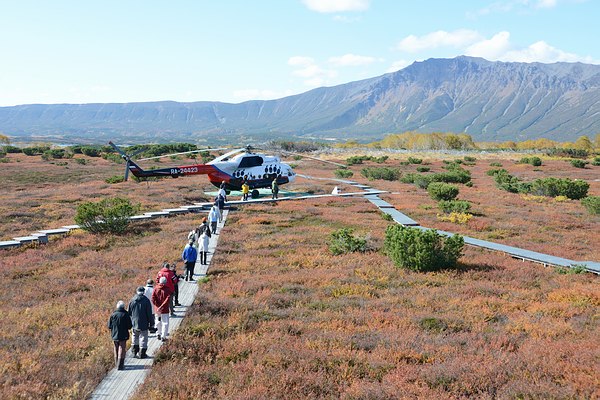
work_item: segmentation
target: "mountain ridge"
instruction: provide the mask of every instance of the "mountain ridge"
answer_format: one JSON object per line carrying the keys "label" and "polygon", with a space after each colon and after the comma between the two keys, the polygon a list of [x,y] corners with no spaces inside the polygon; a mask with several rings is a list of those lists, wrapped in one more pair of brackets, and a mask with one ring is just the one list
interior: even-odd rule
{"label": "mountain ridge", "polygon": [[164,101],[152,102],[68,104],[33,104],[0,108],[0,131],[21,138],[46,138],[73,141],[76,137],[81,140],[106,139],[133,141],[220,141],[244,139],[324,138],[370,140],[381,138],[386,134],[412,130],[420,132],[466,132],[476,140],[521,140],[542,137],[557,140],[572,140],[582,135],[593,135],[600,131],[600,66],[580,63],[518,63],[489,61],[481,58],[461,56],[451,59],[430,59],[414,63],[403,69],[376,77],[334,86],[317,88],[303,93],[272,100],[250,100],[239,104],[207,101],[187,102]]}

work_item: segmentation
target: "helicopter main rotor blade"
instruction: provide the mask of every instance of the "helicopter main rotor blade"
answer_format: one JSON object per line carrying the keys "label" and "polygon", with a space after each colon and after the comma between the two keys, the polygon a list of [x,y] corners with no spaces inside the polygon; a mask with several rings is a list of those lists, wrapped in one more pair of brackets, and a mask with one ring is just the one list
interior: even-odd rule
{"label": "helicopter main rotor blade", "polygon": [[325,160],[315,157],[305,155],[301,153],[290,152],[288,151],[282,150],[282,153],[285,153],[293,155],[297,155],[301,157],[304,157],[315,160],[325,163],[333,164],[334,165],[343,167],[347,167],[346,165],[339,163],[327,160]]}
{"label": "helicopter main rotor blade", "polygon": [[128,179],[129,171],[129,167],[130,163],[128,159],[126,162],[124,176],[124,181],[127,181]]}
{"label": "helicopter main rotor blade", "polygon": [[175,153],[157,156],[140,159],[137,161],[143,161],[155,159],[162,158],[179,155],[194,153],[203,152],[207,152],[221,150],[228,149],[226,148],[210,148],[208,149],[202,149],[184,152]]}

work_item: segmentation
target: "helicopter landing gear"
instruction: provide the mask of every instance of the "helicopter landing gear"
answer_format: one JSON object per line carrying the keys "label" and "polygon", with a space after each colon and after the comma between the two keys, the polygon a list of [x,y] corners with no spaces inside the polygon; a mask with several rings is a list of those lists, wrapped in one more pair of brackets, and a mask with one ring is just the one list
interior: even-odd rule
{"label": "helicopter landing gear", "polygon": [[255,189],[251,191],[251,197],[252,199],[256,199],[259,198],[259,191],[256,189]]}

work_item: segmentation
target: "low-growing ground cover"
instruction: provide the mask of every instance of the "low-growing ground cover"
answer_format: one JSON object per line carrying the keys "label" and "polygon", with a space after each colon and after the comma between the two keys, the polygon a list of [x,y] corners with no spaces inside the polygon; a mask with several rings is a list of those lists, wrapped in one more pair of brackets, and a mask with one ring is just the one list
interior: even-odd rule
{"label": "low-growing ground cover", "polygon": [[124,183],[108,184],[104,180],[112,176],[123,174],[124,166],[98,157],[85,157],[78,155],[78,159],[86,159],[86,165],[78,164],[75,159],[63,160],[68,165],[57,165],[56,161],[44,161],[38,156],[26,156],[22,154],[11,154],[7,156],[12,162],[2,164],[0,171],[0,221],[0,240],[6,240],[16,236],[24,236],[41,229],[57,228],[61,226],[74,224],[74,218],[78,204],[85,201],[98,201],[105,197],[124,196],[130,198],[132,202],[141,204],[142,212],[159,210],[165,208],[206,200],[203,188],[211,189],[205,177],[178,179],[167,178],[159,181],[138,183],[133,180]]}
{"label": "low-growing ground cover", "polygon": [[240,399],[273,398],[300,399],[313,398],[488,398],[593,397],[599,394],[595,371],[600,353],[596,345],[599,305],[597,277],[589,274],[564,275],[551,268],[513,260],[505,256],[468,248],[458,269],[434,273],[416,273],[398,269],[379,251],[331,256],[326,242],[331,232],[344,227],[353,228],[358,235],[369,235],[369,247],[381,248],[386,223],[363,199],[347,199],[342,202],[323,199],[301,203],[281,203],[275,206],[248,206],[230,215],[227,224],[228,234],[223,234],[206,283],[177,334],[159,351],[151,374],[135,399],[233,398]]}
{"label": "low-growing ground cover", "polygon": [[136,287],[144,284],[147,279],[155,276],[163,261],[178,262],[181,271],[180,254],[183,242],[190,227],[200,219],[190,215],[132,226],[129,234],[121,236],[96,236],[82,232],[75,233],[66,238],[54,239],[49,245],[36,248],[22,248],[1,251],[0,268],[7,287],[0,294],[0,306],[3,311],[4,328],[0,332],[0,399],[83,399],[90,393],[114,364],[112,357],[112,345],[106,323],[118,299],[128,302],[133,297]]}
{"label": "low-growing ground cover", "polygon": [[[386,223],[372,205],[361,199],[324,199],[274,206],[252,206],[230,215],[207,287],[186,332],[196,338],[210,338],[210,343],[190,341],[194,346],[178,348],[206,370],[180,369],[182,357],[170,347],[158,359],[175,383],[211,393],[232,393],[238,379],[246,386],[239,397],[261,397],[260,390],[277,398],[286,385],[307,397],[392,398],[405,389],[408,396],[456,397],[463,396],[522,396],[597,397],[597,382],[588,368],[599,358],[592,339],[598,330],[597,278],[587,275],[564,275],[538,265],[511,260],[500,254],[468,249],[461,270],[432,274],[416,274],[399,271],[380,253],[330,256],[326,242],[333,230],[350,227],[359,235],[369,235],[368,247],[381,248]],[[124,236],[97,237],[80,232],[65,238],[52,239],[50,246],[3,251],[0,255],[0,267],[13,290],[4,290],[0,298],[6,328],[0,334],[1,398],[85,398],[112,365],[111,345],[105,325],[117,299],[129,300],[138,285],[154,274],[163,260],[178,261],[182,239],[198,216],[188,215],[146,223]],[[459,199],[470,200],[475,217],[465,226],[441,222],[435,216],[440,210],[424,189],[405,183],[363,179],[359,171],[366,166],[398,167],[402,172],[415,172],[416,166],[390,159],[381,164],[369,161],[352,168],[356,180],[398,193],[382,196],[422,224],[572,258],[599,260],[598,216],[590,216],[579,202],[539,202],[494,188],[493,179],[484,174],[496,160],[512,173],[530,179],[549,176],[584,178],[591,183],[590,194],[599,195],[598,168],[575,169],[563,161],[545,160],[539,171],[530,165],[517,165],[505,159],[479,160],[471,167],[474,187],[460,186]],[[203,189],[212,189],[203,177],[163,180],[159,182],[105,184],[105,178],[122,173],[123,165],[88,157],[85,165],[66,159],[67,165],[52,164],[35,157],[9,154],[11,160],[0,169],[0,239],[72,223],[78,202],[125,195],[148,211],[206,199]],[[337,186],[345,192],[359,190],[340,183],[300,179],[288,189],[325,194]],[[297,173],[332,178],[337,167],[299,159]],[[419,155],[433,172],[443,172],[441,160]],[[184,397],[186,392],[163,392],[163,396]],[[235,346],[221,350],[225,341]],[[175,337],[178,345],[188,340]]]}

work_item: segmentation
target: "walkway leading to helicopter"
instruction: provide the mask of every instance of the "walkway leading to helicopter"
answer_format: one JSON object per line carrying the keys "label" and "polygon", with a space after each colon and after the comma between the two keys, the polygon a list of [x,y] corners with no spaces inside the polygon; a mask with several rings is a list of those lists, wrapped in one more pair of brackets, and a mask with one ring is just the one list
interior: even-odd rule
{"label": "walkway leading to helicopter", "polygon": [[[148,353],[150,357],[143,359],[133,358],[128,350],[126,361],[125,370],[119,372],[114,368],[108,372],[104,379],[96,388],[89,399],[102,400],[122,400],[129,399],[143,382],[150,371],[154,360],[154,356],[158,351],[163,342],[159,341],[156,337],[156,334],[151,334],[148,343]],[[179,285],[179,299],[182,306],[175,308],[176,317],[170,317],[170,336],[180,325],[187,312],[193,303],[199,289],[197,282],[181,282]],[[222,222],[218,223],[217,235],[212,235],[209,244],[209,251],[207,257],[207,265],[200,265],[199,258],[195,268],[194,279],[200,279],[205,276],[210,265],[217,246],[219,237],[227,218],[228,210],[224,210]]]}

